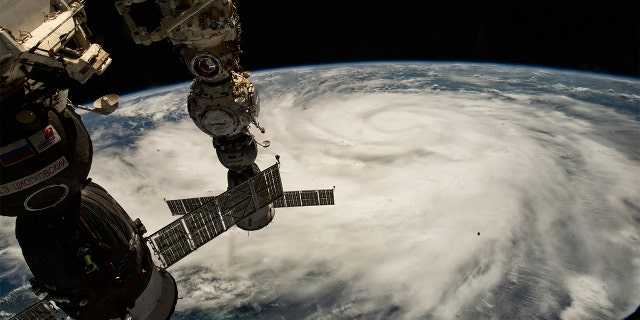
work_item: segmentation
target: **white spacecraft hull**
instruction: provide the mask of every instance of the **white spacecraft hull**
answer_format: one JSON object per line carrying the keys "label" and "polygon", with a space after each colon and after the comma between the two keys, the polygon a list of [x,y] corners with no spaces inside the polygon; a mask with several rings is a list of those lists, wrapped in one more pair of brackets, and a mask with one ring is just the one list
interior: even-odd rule
{"label": "white spacecraft hull", "polygon": [[177,300],[177,289],[175,281],[171,275],[166,270],[154,266],[150,280],[145,289],[135,302],[135,306],[129,310],[132,319],[141,320],[169,319],[173,313]]}

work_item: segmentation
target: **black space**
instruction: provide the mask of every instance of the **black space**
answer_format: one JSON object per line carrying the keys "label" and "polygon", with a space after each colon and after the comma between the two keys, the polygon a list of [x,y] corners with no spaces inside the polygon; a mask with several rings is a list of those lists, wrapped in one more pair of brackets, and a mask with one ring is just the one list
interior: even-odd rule
{"label": "black space", "polygon": [[[588,71],[640,78],[640,6],[638,1],[628,0],[601,2],[554,1],[522,2],[490,2],[461,0],[406,2],[359,0],[331,2],[281,0],[277,1],[236,0],[243,30],[241,63],[245,70],[253,71],[290,66],[356,61],[420,60],[429,61],[467,61],[521,64]],[[123,94],[157,86],[190,80],[192,77],[168,42],[156,43],[149,46],[135,45],[129,36],[125,25],[110,1],[87,0],[85,4],[94,41],[100,43],[112,55],[113,63],[103,75],[94,77],[84,86],[71,87],[71,97],[75,102],[83,103],[108,93]],[[151,6],[137,9],[144,16],[153,17]]]}

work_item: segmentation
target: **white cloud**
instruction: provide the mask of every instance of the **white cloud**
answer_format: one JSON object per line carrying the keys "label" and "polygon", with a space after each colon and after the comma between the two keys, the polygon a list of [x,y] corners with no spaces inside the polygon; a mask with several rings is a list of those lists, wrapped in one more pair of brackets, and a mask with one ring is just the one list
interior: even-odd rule
{"label": "white cloud", "polygon": [[[449,90],[453,80],[484,86],[498,81],[488,77],[449,76],[436,67],[427,76],[402,83],[379,81],[353,83],[330,74],[316,78],[305,69],[297,70],[298,76],[274,74],[253,75],[263,93],[261,121],[268,133],[256,135],[258,140],[271,139],[272,146],[259,151],[258,163],[263,169],[274,163],[274,155],[281,155],[281,173],[285,190],[336,187],[336,206],[278,209],[274,222],[262,230],[248,234],[235,228],[169,269],[180,284],[179,313],[195,307],[228,310],[245,305],[260,311],[297,309],[299,318],[331,318],[392,315],[396,318],[416,318],[431,315],[438,319],[488,317],[494,313],[517,317],[522,312],[573,318],[597,305],[609,311],[603,315],[619,315],[617,302],[640,296],[640,269],[627,257],[638,256],[639,229],[633,207],[640,207],[638,184],[640,164],[608,141],[618,141],[588,117],[611,119],[625,124],[631,133],[640,133],[637,123],[625,116],[572,98],[502,91],[497,87],[489,91]],[[218,162],[210,140],[187,119],[142,132],[133,146],[108,146],[96,153],[91,176],[119,201],[133,218],[140,217],[151,233],[174,219],[161,199],[214,195],[226,190],[226,171]],[[385,85],[415,86],[415,81],[441,83],[439,91],[407,89],[383,90]],[[150,112],[165,99],[155,98],[117,112]],[[276,82],[296,78],[290,88]],[[175,104],[184,105],[174,91]],[[353,85],[365,89],[353,92]]]}
{"label": "white cloud", "polygon": [[[625,253],[634,243],[616,234],[620,224],[616,216],[607,222],[598,217],[624,198],[633,201],[637,186],[629,172],[638,172],[638,163],[628,160],[616,150],[591,139],[595,132],[590,123],[543,104],[551,102],[586,110],[578,100],[510,94],[510,100],[495,100],[492,95],[468,92],[412,93],[341,93],[328,90],[310,100],[298,97],[264,100],[261,121],[268,131],[263,137],[272,141],[272,147],[260,151],[259,164],[263,169],[272,164],[275,153],[281,155],[284,189],[324,188],[336,186],[336,207],[279,209],[273,224],[256,233],[233,232],[205,247],[173,268],[188,285],[181,287],[193,302],[181,302],[180,310],[195,305],[221,308],[266,303],[279,299],[319,299],[317,316],[326,313],[360,314],[388,308],[372,302],[386,296],[408,319],[431,314],[444,319],[475,309],[491,310],[502,297],[494,289],[510,279],[531,290],[531,298],[544,305],[544,296],[536,292],[577,271],[591,273],[594,278],[606,276],[605,270],[589,263],[609,256],[614,242]],[[135,150],[110,161],[97,154],[98,169],[132,215],[140,214],[153,228],[170,220],[160,197],[188,197],[223,192],[225,175],[206,136],[198,132],[189,121],[162,127],[145,134],[137,143]],[[607,294],[576,298],[565,314],[581,309],[580,304],[597,298],[607,306]],[[339,289],[340,299],[359,302],[340,308],[332,305],[326,291]],[[183,274],[192,267],[210,268],[212,273]],[[516,254],[520,262],[513,266],[514,250],[533,251],[533,256]],[[234,257],[230,257],[224,241],[233,241]],[[537,306],[536,302],[515,300],[514,305]],[[570,234],[557,234],[562,223]],[[581,252],[574,257],[564,257],[572,251]],[[134,164],[129,170],[121,159]],[[544,270],[533,270],[531,265],[541,266]]]}

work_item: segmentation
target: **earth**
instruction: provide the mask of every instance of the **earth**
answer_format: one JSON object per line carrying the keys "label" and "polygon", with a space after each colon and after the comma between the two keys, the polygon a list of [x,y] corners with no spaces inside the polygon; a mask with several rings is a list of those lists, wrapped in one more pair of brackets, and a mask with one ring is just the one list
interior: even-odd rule
{"label": "earth", "polygon": [[[637,79],[510,65],[401,62],[327,65],[255,72],[250,78],[260,91],[263,134],[253,128],[258,141],[271,140],[271,147],[259,150],[258,165],[263,169],[275,163],[275,155],[280,155],[284,190],[335,188],[336,206],[277,209],[275,220],[265,229],[249,233],[235,227],[168,269],[177,280],[180,297],[174,319],[620,319],[632,313],[640,303],[640,83]],[[140,217],[151,234],[173,220],[163,200],[216,195],[226,190],[226,170],[218,163],[210,138],[199,131],[186,114],[188,82],[122,96],[120,109],[110,116],[82,115],[94,142],[95,155],[90,178],[107,189],[134,218]],[[29,273],[13,234],[13,218],[2,217],[0,235],[0,316],[8,317],[37,300],[28,286]]]}

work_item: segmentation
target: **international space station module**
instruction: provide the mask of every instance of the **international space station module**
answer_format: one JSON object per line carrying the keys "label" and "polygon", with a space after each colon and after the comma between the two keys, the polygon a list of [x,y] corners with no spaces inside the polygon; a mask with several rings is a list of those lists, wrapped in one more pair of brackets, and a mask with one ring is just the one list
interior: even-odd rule
{"label": "international space station module", "polygon": [[102,74],[112,61],[107,52],[98,44],[91,42],[83,0],[36,0],[22,1],[0,0],[0,215],[15,217],[15,234],[33,277],[30,281],[33,290],[41,300],[11,319],[63,319],[58,309],[75,319],[134,319],[145,320],[168,319],[173,314],[178,297],[176,282],[166,269],[197,249],[235,225],[247,230],[258,230],[273,220],[275,207],[330,205],[334,204],[333,189],[283,192],[279,170],[280,162],[260,172],[255,162],[258,144],[267,148],[269,141],[258,142],[249,130],[250,124],[265,132],[258,122],[259,100],[257,91],[240,65],[240,25],[235,6],[230,0],[155,0],[155,5],[163,18],[152,32],[137,24],[131,12],[131,7],[147,0],[115,0],[114,4],[137,43],[147,45],[153,42],[167,39],[174,45],[195,77],[188,100],[188,113],[200,130],[211,136],[218,159],[228,170],[228,190],[218,196],[172,200],[166,201],[171,213],[180,216],[165,227],[145,238],[146,229],[139,219],[133,219],[107,191],[89,178],[93,152],[91,139],[75,108],[81,108],[107,116],[118,106],[118,96],[108,95],[98,99],[92,109],[74,104],[68,99],[68,89],[71,83],[85,84],[92,76]]}
{"label": "international space station module", "polygon": [[82,2],[59,0],[9,1],[2,0],[0,15],[0,169],[0,215],[16,217],[15,234],[26,262],[32,274],[31,285],[36,294],[45,296],[45,300],[22,315],[17,315],[16,319],[43,319],[34,310],[44,308],[54,310],[48,303],[52,302],[72,317],[78,319],[107,319],[131,316],[141,319],[166,319],[173,311],[177,295],[175,282],[169,273],[155,264],[143,237],[144,227],[139,220],[133,221],[121,206],[101,187],[88,178],[92,160],[92,142],[79,116],[68,99],[68,86],[73,82],[85,83],[91,76],[102,73],[111,63],[111,57],[98,45],[90,42]]}

